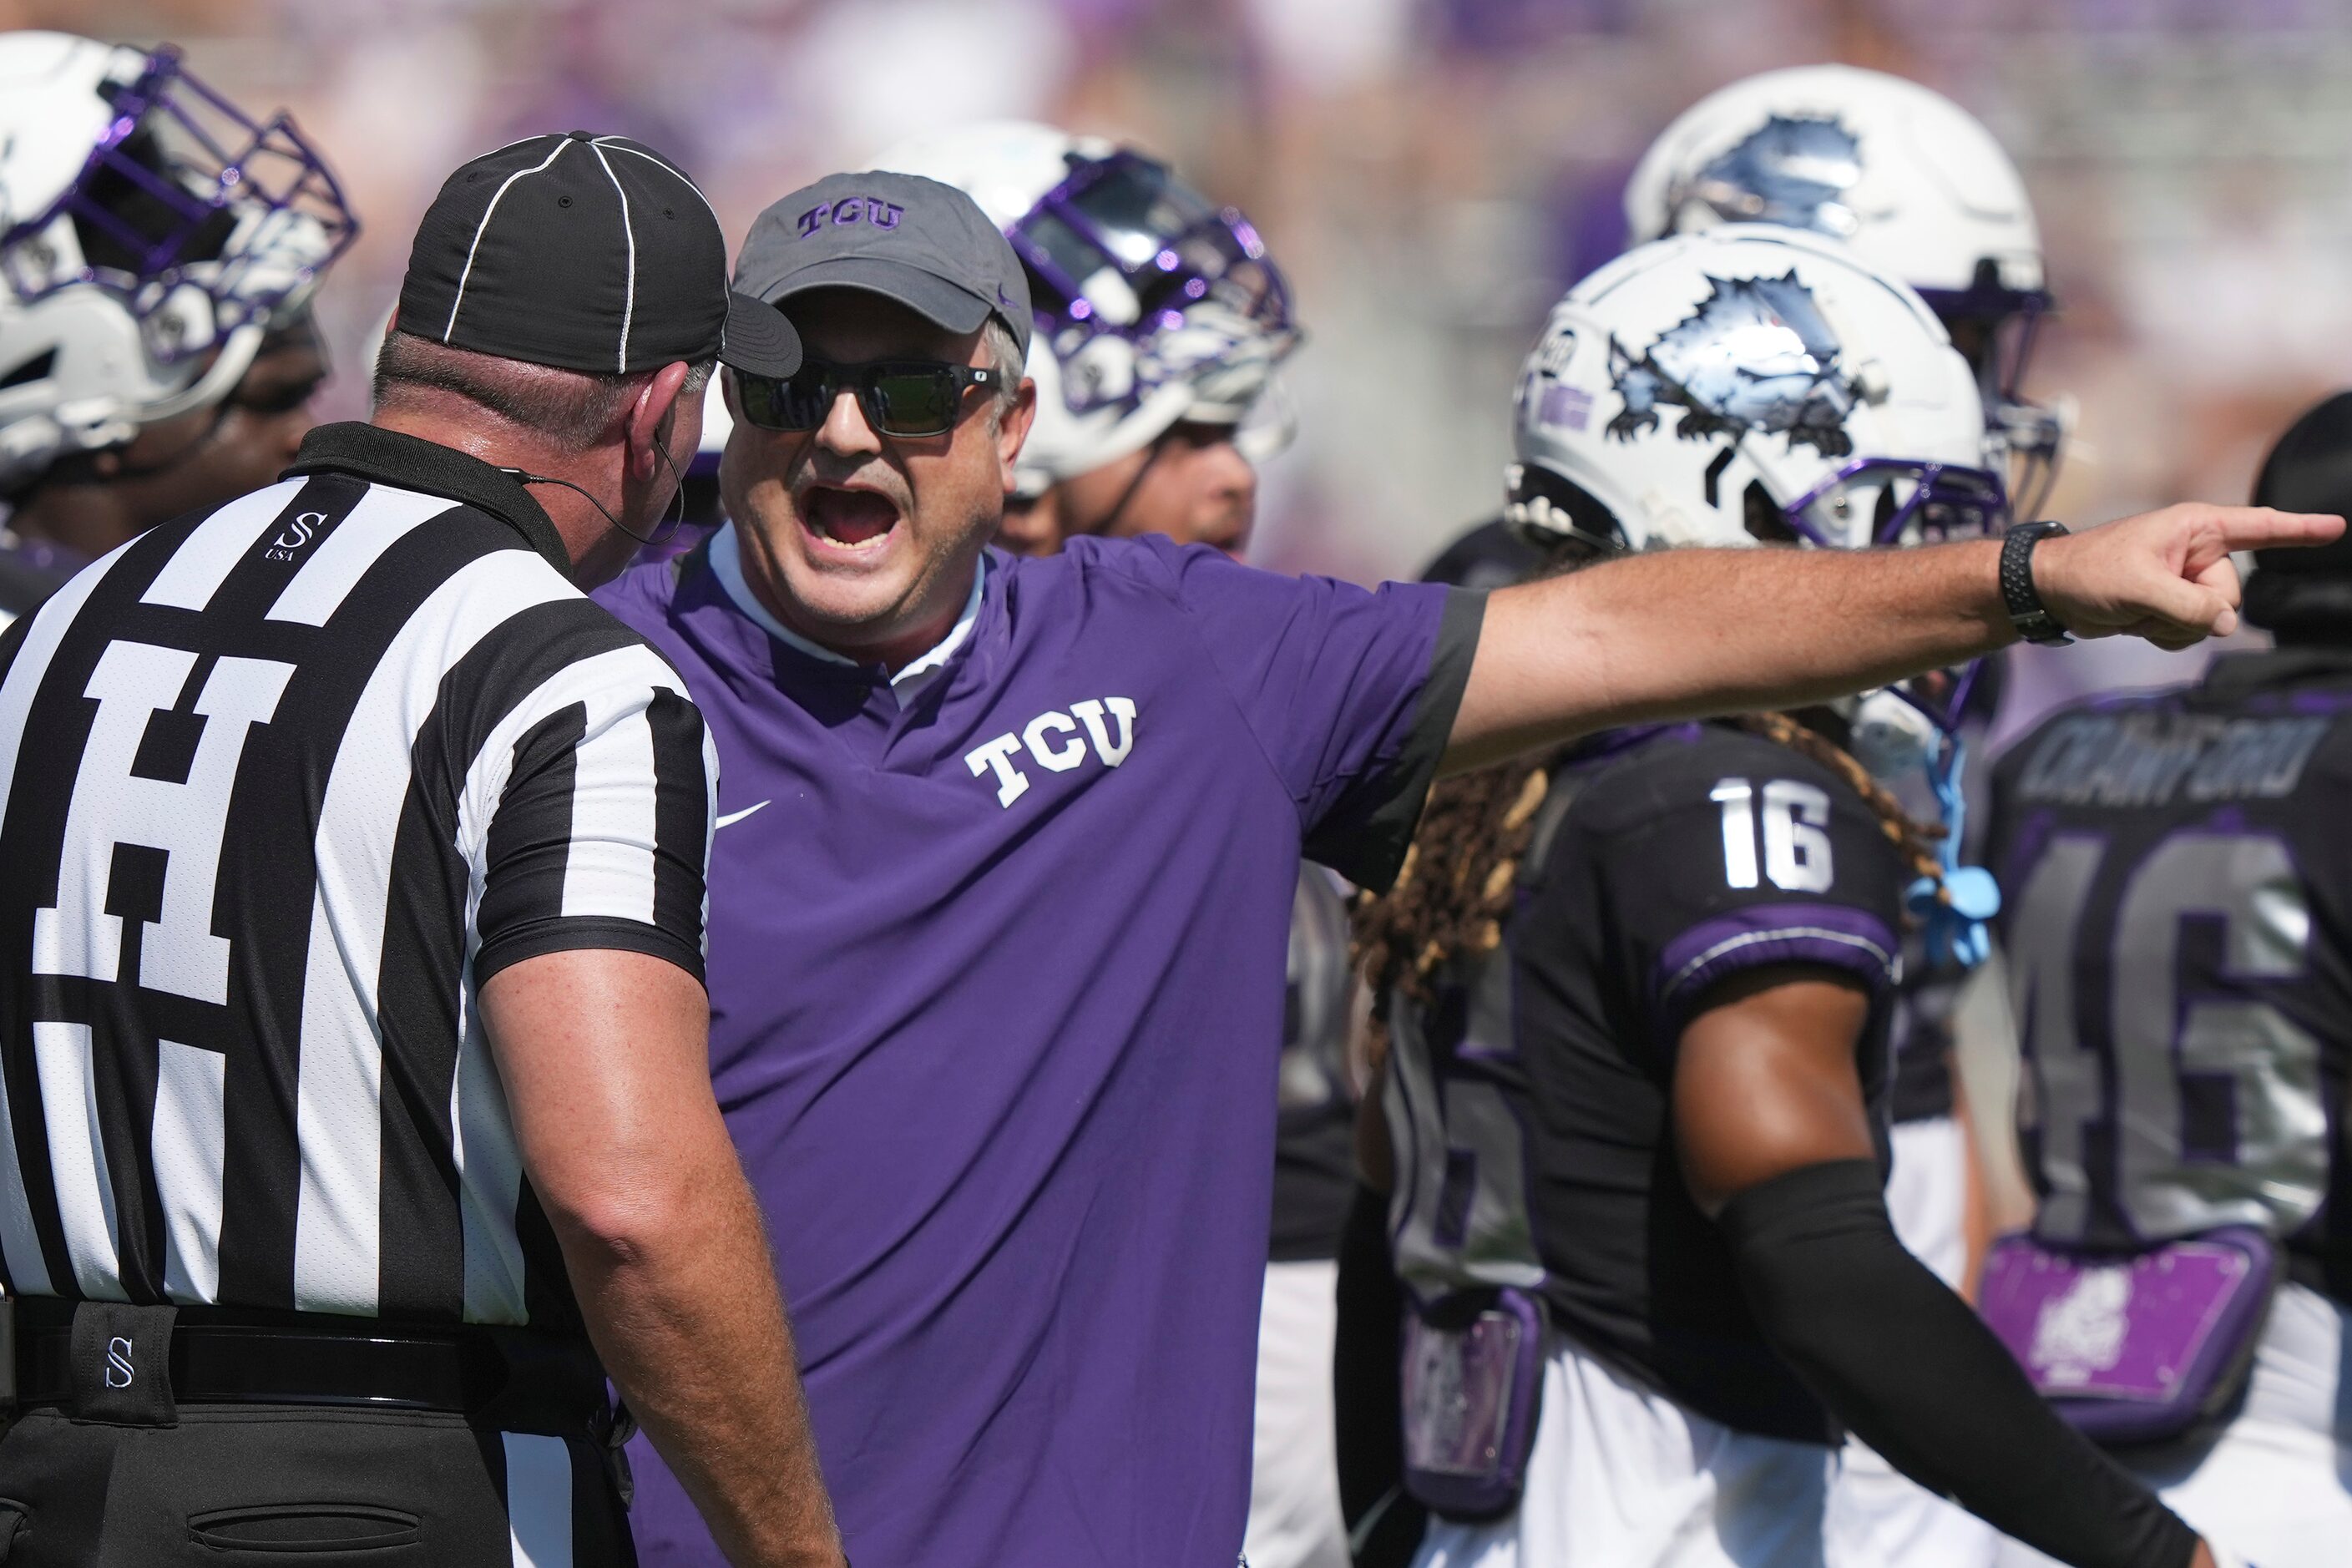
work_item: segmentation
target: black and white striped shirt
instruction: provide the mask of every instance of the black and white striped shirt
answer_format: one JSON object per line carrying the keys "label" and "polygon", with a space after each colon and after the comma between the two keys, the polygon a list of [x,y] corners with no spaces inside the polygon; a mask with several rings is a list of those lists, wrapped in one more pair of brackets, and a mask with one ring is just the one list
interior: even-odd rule
{"label": "black and white striped shirt", "polygon": [[578,1317],[547,1220],[530,1187],[477,1004],[481,981],[508,963],[562,949],[619,948],[657,954],[701,975],[707,856],[717,770],[701,719],[667,662],[574,588],[556,531],[518,481],[472,458],[395,433],[348,424],[317,430],[280,484],[145,535],[90,568],[0,637],[0,1265],[14,1293],[568,1328]]}

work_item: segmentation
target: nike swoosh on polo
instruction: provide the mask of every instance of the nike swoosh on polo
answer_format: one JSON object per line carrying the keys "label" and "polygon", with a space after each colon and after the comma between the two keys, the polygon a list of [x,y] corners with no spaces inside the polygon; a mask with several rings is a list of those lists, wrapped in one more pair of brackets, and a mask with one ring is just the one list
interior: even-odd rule
{"label": "nike swoosh on polo", "polygon": [[764,800],[738,811],[719,816],[714,823],[714,830],[725,827],[740,821],[770,805],[772,800]]}

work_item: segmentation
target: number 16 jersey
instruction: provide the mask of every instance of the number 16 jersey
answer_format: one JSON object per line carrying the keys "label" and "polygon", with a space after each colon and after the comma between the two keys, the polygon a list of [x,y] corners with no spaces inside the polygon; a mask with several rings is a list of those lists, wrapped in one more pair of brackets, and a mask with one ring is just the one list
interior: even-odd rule
{"label": "number 16 jersey", "polygon": [[1870,805],[1834,773],[1792,749],[1722,724],[1690,725],[1600,737],[1557,771],[1499,949],[1445,975],[1426,1007],[1398,998],[1384,1105],[1398,1154],[1391,1234],[1399,1275],[1422,1300],[1459,1289],[1509,1285],[1541,1294],[1555,1323],[1586,1351],[1688,1409],[1747,1433],[1824,1444],[1838,1440],[1832,1418],[1767,1343],[1746,1307],[1728,1246],[1688,1194],[1675,1151],[1671,1097],[1681,1029],[1723,982],[1764,967],[1851,979],[1873,997],[1855,1064],[1885,1153],[1889,1019],[1898,961],[1903,861]]}
{"label": "number 16 jersey", "polygon": [[2025,1071],[2018,1107],[2022,1155],[2038,1196],[2035,1234],[2052,1244],[2128,1249],[2231,1224],[2254,1225],[2289,1242],[2295,1277],[2341,1300],[2352,1300],[2352,1216],[2340,1194],[2347,1062],[2352,1038],[2352,651],[2284,651],[2223,657],[2200,685],[2064,710],[2012,748],[1997,768],[1988,856],[2006,894],[2000,926]]}

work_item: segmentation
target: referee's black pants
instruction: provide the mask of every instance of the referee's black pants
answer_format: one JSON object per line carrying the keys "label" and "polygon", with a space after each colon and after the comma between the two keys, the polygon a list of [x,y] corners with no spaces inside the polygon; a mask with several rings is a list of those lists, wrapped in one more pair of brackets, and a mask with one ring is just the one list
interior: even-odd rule
{"label": "referee's black pants", "polygon": [[373,1413],[282,1406],[182,1406],[175,1426],[139,1428],[76,1422],[58,1409],[26,1411],[0,1442],[0,1563],[9,1568],[154,1568],[199,1563],[219,1568],[634,1568],[636,1560],[602,1452],[584,1439],[489,1431],[441,1413]]}
{"label": "referee's black pants", "polygon": [[636,1561],[609,1447],[589,1434],[530,1433],[453,1413],[289,1405],[178,1403],[162,1423],[150,1412],[105,1409],[98,1420],[70,1401],[26,1408],[0,1437],[0,1564],[12,1568],[634,1568]]}

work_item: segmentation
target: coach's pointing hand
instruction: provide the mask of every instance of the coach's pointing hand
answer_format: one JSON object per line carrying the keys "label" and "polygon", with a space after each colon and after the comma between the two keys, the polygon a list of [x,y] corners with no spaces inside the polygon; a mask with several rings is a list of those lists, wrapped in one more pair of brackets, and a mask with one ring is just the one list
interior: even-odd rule
{"label": "coach's pointing hand", "polygon": [[[1713,549],[1645,552],[1560,577],[1496,592],[1489,600],[1444,762],[1451,772],[1623,723],[1803,706],[1969,660],[2018,639],[2021,627],[2000,584],[2004,541],[1985,539],[1897,551]],[[2239,587],[2231,551],[2326,543],[2343,531],[2341,518],[2185,503],[2071,535],[2060,531],[2033,540],[2023,562],[2042,612],[2066,632],[2084,638],[2132,633],[2171,649],[2236,629]]]}
{"label": "coach's pointing hand", "polygon": [[2271,547],[2321,544],[2338,537],[2346,523],[2337,516],[2283,512],[2270,509],[2182,503],[2039,544],[2032,562],[2035,585],[2049,610],[2076,637],[2135,635],[2168,649],[2183,648],[2209,636],[2228,636],[2237,628],[2241,583],[2231,552]]}

